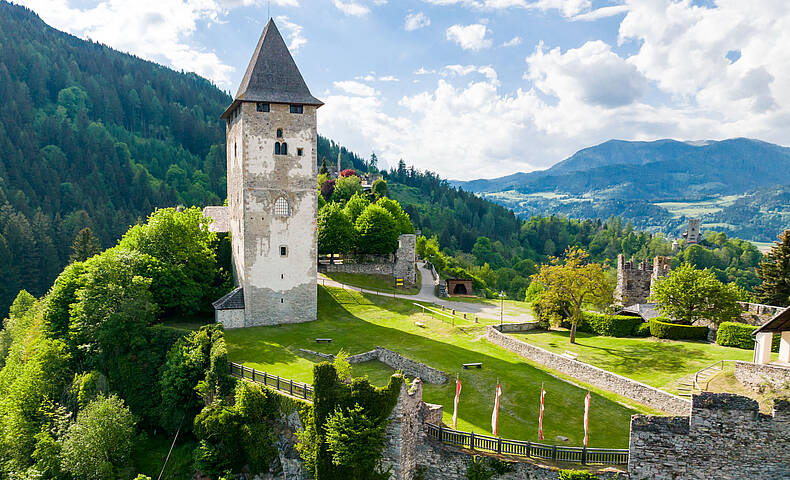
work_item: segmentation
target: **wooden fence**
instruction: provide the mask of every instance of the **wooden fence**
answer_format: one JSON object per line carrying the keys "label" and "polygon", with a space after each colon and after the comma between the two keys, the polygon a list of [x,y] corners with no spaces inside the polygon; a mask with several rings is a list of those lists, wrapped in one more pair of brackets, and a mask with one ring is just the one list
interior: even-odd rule
{"label": "wooden fence", "polygon": [[430,424],[426,424],[428,435],[446,444],[478,451],[530,458],[548,459],[555,462],[564,463],[614,465],[627,465],[629,449],[610,449],[558,446],[535,443],[528,441],[512,440],[450,429]]}
{"label": "wooden fence", "polygon": [[312,402],[314,390],[310,384],[305,383],[283,378],[276,375],[272,375],[234,362],[230,362],[230,374],[239,378],[245,378],[293,396],[299,398]]}

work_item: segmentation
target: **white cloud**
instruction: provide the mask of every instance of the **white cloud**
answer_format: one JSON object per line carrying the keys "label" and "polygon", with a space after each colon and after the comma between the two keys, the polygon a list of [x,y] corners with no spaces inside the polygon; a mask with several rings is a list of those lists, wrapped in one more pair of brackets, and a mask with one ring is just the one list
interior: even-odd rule
{"label": "white cloud", "polygon": [[455,42],[465,50],[478,51],[485,48],[489,48],[492,44],[491,40],[486,38],[488,31],[487,27],[482,24],[473,24],[465,26],[454,24],[446,30],[446,38]]}
{"label": "white cloud", "polygon": [[511,47],[520,45],[522,42],[522,40],[520,36],[515,36],[510,40],[502,44],[503,47]]}
{"label": "white cloud", "polygon": [[383,82],[398,82],[399,80],[397,77],[393,76],[383,76],[378,78],[378,81]]}
{"label": "white cloud", "polygon": [[448,65],[444,67],[444,70],[441,76],[446,76],[450,75],[455,76],[466,76],[473,73],[478,73],[494,83],[497,83],[497,74],[493,67],[489,66],[461,65]]}
{"label": "white cloud", "polygon": [[565,17],[572,17],[590,11],[591,7],[591,0],[423,0],[429,3],[442,6],[453,5],[462,5],[469,8],[484,10],[493,10],[513,8],[535,9],[544,11],[557,10]]}
{"label": "white cloud", "polygon": [[628,11],[628,5],[615,5],[613,6],[604,7],[584,13],[580,13],[572,16],[570,19],[574,21],[592,21],[613,16],[624,13]]}
{"label": "white cloud", "polygon": [[370,8],[360,3],[353,1],[333,0],[333,4],[344,14],[350,16],[364,16],[370,13]]}
{"label": "white cloud", "polygon": [[406,31],[413,31],[425,27],[429,26],[431,23],[430,18],[422,12],[415,13],[409,13],[405,18],[405,23],[404,27]]}
{"label": "white cloud", "polygon": [[211,0],[144,0],[131,2],[120,0],[106,0],[87,8],[70,7],[68,0],[21,0],[20,3],[36,11],[46,22],[54,27],[82,37],[103,43],[122,51],[126,51],[147,59],[167,64],[175,68],[195,72],[212,80],[226,88],[230,86],[230,74],[234,69],[226,64],[214,53],[203,47],[194,44],[192,37],[199,21],[218,22],[223,9],[222,5]]}
{"label": "white cloud", "polygon": [[639,99],[645,91],[647,83],[643,75],[632,65],[612,51],[609,45],[601,41],[590,41],[576,49],[571,49],[562,54],[559,47],[546,52],[541,42],[532,55],[526,59],[529,69],[525,77],[533,82],[536,88],[545,94],[556,97],[560,102],[575,101],[610,108],[631,104]]}
{"label": "white cloud", "polygon": [[374,88],[360,82],[356,81],[337,81],[332,83],[335,87],[347,93],[352,95],[365,96],[374,96],[379,94]]}
{"label": "white cloud", "polygon": [[303,27],[289,20],[288,16],[278,16],[275,20],[280,27],[284,30],[288,45],[289,50],[293,53],[297,53],[301,47],[307,44],[307,39],[302,35]]}
{"label": "white cloud", "polygon": [[[251,6],[255,5],[260,6],[268,5],[267,0],[218,0],[218,2],[222,7],[229,8],[235,8],[245,6]],[[299,7],[299,0],[273,0],[273,4],[277,6],[294,7]]]}
{"label": "white cloud", "polygon": [[426,69],[423,67],[421,67],[412,73],[414,73],[414,75],[424,75],[435,74],[438,72],[434,69]]}

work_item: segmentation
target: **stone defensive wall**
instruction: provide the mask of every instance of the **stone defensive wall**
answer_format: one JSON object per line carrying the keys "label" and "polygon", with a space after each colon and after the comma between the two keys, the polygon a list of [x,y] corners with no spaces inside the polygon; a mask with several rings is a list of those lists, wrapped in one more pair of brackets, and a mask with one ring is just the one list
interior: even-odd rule
{"label": "stone defensive wall", "polygon": [[321,273],[343,273],[386,275],[398,278],[403,278],[405,282],[413,284],[417,283],[416,256],[416,236],[412,234],[404,234],[399,236],[399,244],[395,254],[381,255],[364,254],[360,255],[345,255],[342,263],[320,264],[318,268]]}
{"label": "stone defensive wall", "polygon": [[743,302],[737,302],[744,311],[740,314],[739,319],[741,322],[756,326],[761,326],[778,313],[784,310],[784,307]]}
{"label": "stone defensive wall", "polygon": [[759,414],[757,401],[742,396],[727,394],[702,393],[694,396],[691,415],[682,417],[663,417],[636,415],[632,417],[629,451],[629,472],[632,479],[653,479],[657,480],[709,478],[724,479],[790,479],[790,402],[782,400],[774,403],[772,415]]}
{"label": "stone defensive wall", "polygon": [[607,390],[654,409],[674,415],[687,415],[691,405],[691,401],[656,388],[585,363],[543,349],[514,338],[499,331],[499,326],[488,326],[486,330],[486,339],[490,342],[528,359],[599,388]]}
{"label": "stone defensive wall", "polygon": [[[444,372],[427,365],[405,357],[394,351],[381,347],[377,347],[370,351],[355,355],[349,356],[346,360],[351,364],[356,364],[370,361],[377,360],[396,370],[400,370],[405,375],[409,377],[417,377],[426,383],[435,384],[443,384],[447,382],[448,375]],[[331,361],[335,360],[335,355],[322,353],[304,349],[298,349],[301,351]]]}
{"label": "stone defensive wall", "polygon": [[736,361],[735,364],[734,374],[737,380],[743,384],[748,386],[754,390],[760,392],[764,390],[769,386],[777,389],[781,389],[790,387],[790,367],[768,364],[758,364],[750,362]]}

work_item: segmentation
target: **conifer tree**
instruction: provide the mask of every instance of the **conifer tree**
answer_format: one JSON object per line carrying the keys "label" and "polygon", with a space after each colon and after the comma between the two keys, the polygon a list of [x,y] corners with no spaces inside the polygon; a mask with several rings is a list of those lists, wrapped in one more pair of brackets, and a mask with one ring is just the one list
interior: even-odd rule
{"label": "conifer tree", "polygon": [[328,174],[328,170],[326,162],[326,157],[322,157],[322,163],[320,169],[319,174]]}
{"label": "conifer tree", "polygon": [[70,257],[70,261],[71,263],[84,261],[93,256],[101,252],[101,245],[98,239],[90,228],[86,227],[79,231],[74,240],[71,247],[72,253]]}
{"label": "conifer tree", "polygon": [[762,282],[756,289],[760,301],[767,304],[781,306],[790,306],[790,230],[785,230],[778,238],[771,250],[765,254],[757,269],[757,273]]}

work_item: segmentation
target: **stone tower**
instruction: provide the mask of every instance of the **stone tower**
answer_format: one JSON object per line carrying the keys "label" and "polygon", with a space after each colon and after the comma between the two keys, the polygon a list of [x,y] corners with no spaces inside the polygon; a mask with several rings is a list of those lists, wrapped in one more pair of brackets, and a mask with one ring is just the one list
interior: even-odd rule
{"label": "stone tower", "polygon": [[273,20],[269,20],[261,36],[234,100],[221,117],[226,121],[228,206],[225,213],[232,241],[234,272],[238,288],[214,303],[217,320],[229,328],[315,321],[317,310],[316,262],[317,256],[316,221],[317,213],[316,165],[317,145],[316,113],[322,103],[310,93]]}
{"label": "stone tower", "polygon": [[697,244],[700,240],[700,233],[701,219],[689,219],[689,225],[687,231],[683,233],[686,245]]}

